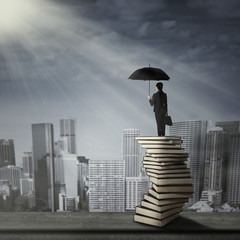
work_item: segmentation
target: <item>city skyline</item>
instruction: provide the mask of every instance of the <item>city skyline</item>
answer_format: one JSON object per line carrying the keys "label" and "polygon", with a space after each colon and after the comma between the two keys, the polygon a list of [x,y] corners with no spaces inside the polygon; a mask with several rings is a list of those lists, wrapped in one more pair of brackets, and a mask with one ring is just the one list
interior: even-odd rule
{"label": "city skyline", "polygon": [[[121,130],[127,128],[140,128],[143,135],[156,135],[155,119],[147,98],[148,83],[142,81],[127,80],[131,73],[137,69],[149,65],[163,69],[170,76],[170,80],[165,82],[163,90],[168,94],[169,115],[171,115],[174,122],[188,120],[208,119],[225,121],[239,119],[239,62],[239,46],[238,41],[239,15],[236,1],[207,1],[206,4],[199,0],[189,1],[177,1],[151,0],[147,2],[142,0],[136,1],[93,1],[76,0],[62,1],[51,0],[35,1],[24,0],[15,7],[4,2],[4,13],[0,17],[0,104],[1,112],[0,125],[1,139],[14,139],[17,159],[21,159],[21,153],[31,151],[31,134],[30,127],[32,123],[50,122],[56,126],[60,118],[72,117],[79,120],[77,125],[79,154],[92,158],[121,156],[121,150],[118,146],[121,141]],[[151,95],[155,90],[155,81],[151,85]],[[56,128],[57,136],[60,130]],[[94,152],[90,149],[94,145]]]}
{"label": "city skyline", "polygon": [[[122,134],[123,128],[119,136],[119,146],[118,144],[119,150],[119,155],[115,154],[106,156],[104,156],[101,154],[98,156],[96,153],[92,158],[91,156],[91,152],[89,155],[85,155],[86,156],[87,158],[103,160],[101,159],[114,159],[119,160],[117,159],[122,158],[123,151],[121,146],[122,142]],[[24,156],[25,152],[26,152],[30,151],[25,149],[18,150],[20,149],[17,146],[18,152],[16,150],[16,146],[14,138],[12,139],[2,138],[3,141],[13,140],[14,146],[15,160],[16,166],[23,167],[22,159]],[[57,122],[57,128],[53,123],[53,126],[55,126],[54,130],[55,136],[59,136],[54,138],[54,142],[56,142],[59,138],[60,135],[61,137],[60,130],[60,126],[59,121],[65,119],[71,120],[71,118],[66,118],[60,117]],[[219,121],[222,122],[238,122],[239,120],[234,119],[236,120],[231,120],[227,121],[217,120],[214,122],[211,120],[205,120],[204,121],[208,121],[208,129],[207,131],[216,124],[216,127]],[[192,122],[203,121],[203,120],[197,119],[199,120],[192,120],[180,121],[183,122]],[[166,126],[166,135],[167,135],[171,132],[170,127]],[[73,119],[77,122],[74,123],[76,127],[78,122],[77,119]],[[79,152],[78,156],[84,155],[83,153]],[[76,150],[80,149],[79,148],[77,143],[76,146]],[[31,125],[34,123],[30,123],[30,134],[31,132]],[[47,121],[47,123],[52,124],[51,121]],[[32,150],[32,146],[28,148]],[[152,135],[158,135],[156,134],[158,133],[154,134]],[[138,129],[136,128],[132,128],[133,129]],[[126,128],[126,129],[130,129],[130,128]],[[225,130],[228,131],[228,129]]]}
{"label": "city skyline", "polygon": [[[1,195],[5,206],[10,205],[11,199],[22,196],[27,201],[29,208],[44,210],[61,211],[77,211],[81,205],[85,209],[89,206],[89,211],[132,211],[139,204],[147,190],[149,183],[149,179],[140,168],[141,160],[140,146],[134,138],[141,136],[139,129],[122,129],[122,139],[123,157],[117,160],[111,159],[98,160],[90,159],[70,153],[68,136],[61,136],[54,143],[54,125],[47,123],[32,124],[33,153],[25,151],[22,160],[24,164],[23,168],[11,165],[0,168]],[[181,136],[183,150],[189,153],[188,163],[190,167],[194,190],[193,198],[184,206],[199,211],[206,209],[213,211],[212,205],[221,211],[222,203],[239,204],[240,194],[240,189],[237,183],[239,179],[239,159],[240,147],[239,143],[240,129],[240,121],[216,122],[214,127],[205,120],[200,121],[174,122],[170,129],[170,136]],[[11,142],[14,146],[13,141],[0,140],[3,144]],[[7,149],[0,149],[1,154]],[[117,191],[119,197],[114,197]],[[80,198],[79,192],[84,195]],[[11,209],[17,206],[13,204]]]}

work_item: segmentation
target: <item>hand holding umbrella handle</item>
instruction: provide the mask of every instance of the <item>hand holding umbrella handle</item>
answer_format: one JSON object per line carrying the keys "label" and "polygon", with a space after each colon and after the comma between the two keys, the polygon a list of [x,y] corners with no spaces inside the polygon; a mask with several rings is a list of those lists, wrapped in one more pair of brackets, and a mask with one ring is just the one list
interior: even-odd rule
{"label": "hand holding umbrella handle", "polygon": [[151,96],[148,96],[149,101],[151,98]]}

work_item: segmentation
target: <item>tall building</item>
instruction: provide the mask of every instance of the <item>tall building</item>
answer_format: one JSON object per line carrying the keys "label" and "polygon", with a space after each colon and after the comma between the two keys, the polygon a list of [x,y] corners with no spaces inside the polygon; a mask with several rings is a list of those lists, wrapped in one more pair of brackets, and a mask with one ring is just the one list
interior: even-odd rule
{"label": "tall building", "polygon": [[20,190],[20,184],[21,172],[21,168],[19,167],[8,165],[10,166],[7,166],[0,168],[0,180],[8,180],[11,185],[11,189],[14,190]]}
{"label": "tall building", "polygon": [[226,201],[230,203],[239,204],[240,204],[240,133],[230,134],[229,151],[229,155],[228,166],[227,175],[226,196]]}
{"label": "tall building", "polygon": [[140,150],[140,146],[135,138],[140,136],[140,130],[138,129],[124,129],[123,132],[123,139],[122,143],[123,151],[123,159],[125,162],[125,177],[137,177],[139,176],[141,171]]}
{"label": "tall building", "polygon": [[227,133],[231,134],[240,132],[240,121],[223,121],[221,122],[216,122],[215,126],[223,128],[223,130]]}
{"label": "tall building", "polygon": [[207,120],[200,120],[196,121],[175,122],[170,128],[170,136],[180,136],[183,141],[182,146],[185,150],[185,152],[189,153],[190,159],[189,163],[191,171],[192,181],[193,179],[194,192],[193,197],[189,199],[189,205],[191,205],[198,201],[200,198],[202,190],[203,190],[204,172],[205,153],[206,147],[207,131],[210,124]]}
{"label": "tall building", "polygon": [[[59,203],[61,203],[60,198],[63,199],[70,199],[74,198],[75,200],[76,205],[77,205],[78,201],[78,167],[77,169],[78,163],[76,154],[71,154],[62,152],[54,159],[55,163],[55,182],[56,186],[58,189],[55,196],[59,198]],[[68,208],[64,208],[66,211],[73,208],[71,207],[66,207]],[[73,210],[77,210],[79,206],[76,206]],[[66,201],[66,204],[71,203],[71,201]],[[64,209],[60,209],[60,204],[58,207],[62,212],[63,210]]]}
{"label": "tall building", "polygon": [[34,178],[36,197],[36,201],[37,207],[44,210],[51,209],[51,211],[55,211],[54,200],[54,189],[55,185],[54,168],[54,145],[53,138],[54,140],[53,124],[49,123],[42,123],[38,124],[32,124],[32,144],[33,156],[34,174]]}
{"label": "tall building", "polygon": [[227,166],[228,156],[227,133],[223,131],[223,129],[219,127],[215,127],[208,132],[207,137],[205,164],[204,186],[204,190],[208,192],[212,197],[211,202],[215,205],[213,206],[218,206],[222,205],[223,195],[226,190],[226,178]]}
{"label": "tall building", "polygon": [[60,122],[60,136],[63,137],[67,137],[68,143],[68,152],[72,154],[76,154],[76,124],[74,119],[61,119]]}
{"label": "tall building", "polygon": [[240,202],[240,187],[239,185],[240,179],[239,175],[240,171],[240,143],[239,139],[240,129],[240,121],[222,121],[220,122],[216,122],[216,126],[222,127],[224,131],[228,134],[228,153],[227,170],[225,174],[227,179],[226,180],[226,190],[224,193],[224,200],[227,202],[235,204],[239,204]]}
{"label": "tall building", "polygon": [[124,199],[125,193],[124,188],[125,184],[124,171],[124,162],[121,160],[89,160],[89,212],[124,212]]}
{"label": "tall building", "polygon": [[89,187],[89,159],[88,159],[83,156],[79,156],[78,159],[78,190],[80,198],[80,207],[83,209],[87,210],[88,208],[87,194]]}
{"label": "tall building", "polygon": [[23,173],[24,177],[28,178],[32,178],[33,176],[33,165],[32,152],[24,152],[24,155],[22,159],[23,161]]}
{"label": "tall building", "polygon": [[9,165],[15,165],[15,155],[14,144],[13,140],[9,139],[0,139],[0,167],[3,167]]}
{"label": "tall building", "polygon": [[135,210],[135,207],[139,205],[140,205],[141,200],[143,199],[143,195],[148,193],[149,177],[147,176],[140,176],[138,177],[126,177],[125,192],[126,192],[125,207],[126,210],[129,211]]}
{"label": "tall building", "polygon": [[21,195],[28,195],[29,193],[32,194],[34,190],[34,187],[33,178],[23,178],[25,179],[20,179],[20,191]]}

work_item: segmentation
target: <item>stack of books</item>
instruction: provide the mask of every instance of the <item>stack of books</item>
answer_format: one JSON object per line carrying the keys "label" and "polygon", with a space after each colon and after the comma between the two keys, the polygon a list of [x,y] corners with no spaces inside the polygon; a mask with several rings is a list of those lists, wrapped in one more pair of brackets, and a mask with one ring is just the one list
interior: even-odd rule
{"label": "stack of books", "polygon": [[192,198],[193,190],[192,182],[190,170],[187,166],[186,162],[189,156],[181,146],[182,142],[180,137],[170,136],[165,136],[163,137],[136,137],[140,145],[141,143],[142,148],[146,148],[146,154],[143,158],[143,165],[146,170],[146,174],[150,177],[150,182],[152,183],[152,187],[144,197],[144,198],[141,202],[141,206],[136,207],[136,213],[134,216],[134,221],[155,226],[161,227],[167,224],[177,217],[183,209],[184,203],[188,201],[188,198]]}

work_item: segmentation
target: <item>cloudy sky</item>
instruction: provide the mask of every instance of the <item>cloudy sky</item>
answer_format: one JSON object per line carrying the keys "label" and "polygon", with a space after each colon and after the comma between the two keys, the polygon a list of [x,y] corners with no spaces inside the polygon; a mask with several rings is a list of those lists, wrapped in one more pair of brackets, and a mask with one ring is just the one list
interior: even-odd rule
{"label": "cloudy sky", "polygon": [[[156,135],[156,127],[154,115],[147,99],[148,91],[148,82],[128,80],[129,75],[137,69],[150,65],[162,69],[171,77],[170,81],[164,83],[164,90],[168,95],[169,113],[174,121],[201,120],[223,121],[228,120],[240,120],[239,69],[240,16],[238,0],[148,0],[21,0],[1,1],[0,17],[0,138],[14,139],[18,163],[24,151],[31,151],[31,124],[49,122],[54,124],[55,138],[59,138],[59,119],[71,117],[77,119],[77,142],[78,154],[92,159],[121,158],[121,138],[123,128],[140,128],[142,135]],[[151,95],[155,90],[155,82],[151,83]]]}

